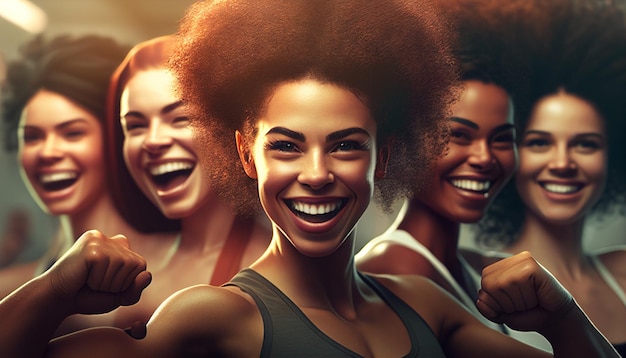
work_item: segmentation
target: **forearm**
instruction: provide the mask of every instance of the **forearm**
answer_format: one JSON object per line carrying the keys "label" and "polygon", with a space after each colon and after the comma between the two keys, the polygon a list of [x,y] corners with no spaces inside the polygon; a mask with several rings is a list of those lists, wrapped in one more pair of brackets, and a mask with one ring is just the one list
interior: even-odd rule
{"label": "forearm", "polygon": [[562,319],[541,333],[549,340],[553,347],[555,357],[596,357],[600,358],[607,357],[620,357],[608,340],[599,332],[579,306],[575,305]]}
{"label": "forearm", "polygon": [[33,279],[0,301],[0,357],[40,357],[44,355],[49,341],[60,323],[70,314],[67,303],[63,302],[53,291],[46,275],[43,275]]}

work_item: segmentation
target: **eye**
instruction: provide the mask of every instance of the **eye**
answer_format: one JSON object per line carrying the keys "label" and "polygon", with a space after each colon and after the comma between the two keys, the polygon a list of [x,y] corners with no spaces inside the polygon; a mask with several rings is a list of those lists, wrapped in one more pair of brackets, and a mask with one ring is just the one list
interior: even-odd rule
{"label": "eye", "polygon": [[174,124],[178,127],[178,126],[183,127],[188,125],[189,123],[189,117],[185,116],[178,116],[177,118],[176,116],[172,122]]}
{"label": "eye", "polygon": [[86,131],[77,129],[71,129],[73,130],[69,130],[64,133],[64,137],[69,140],[72,141],[78,140],[83,137],[86,133]]}
{"label": "eye", "polygon": [[288,141],[280,140],[276,140],[278,141],[274,141],[270,142],[265,146],[266,150],[276,151],[283,152],[297,152],[299,151],[297,147],[294,143]]}
{"label": "eye", "polygon": [[25,130],[27,131],[24,131],[21,137],[22,140],[24,144],[28,144],[33,143],[44,138],[44,136],[42,133],[31,131]]}
{"label": "eye", "polygon": [[338,151],[340,152],[345,151],[364,150],[368,149],[367,146],[357,141],[353,141],[347,140],[349,141],[343,141],[338,143],[333,150],[334,151]]}
{"label": "eye", "polygon": [[494,142],[507,143],[511,143],[515,141],[515,137],[513,133],[508,133],[500,135],[494,137],[493,140]]}
{"label": "eye", "polygon": [[147,128],[147,122],[143,121],[135,120],[131,120],[125,119],[127,120],[122,120],[122,125],[125,131],[127,132],[134,131]]}
{"label": "eye", "polygon": [[602,144],[597,141],[593,140],[582,139],[573,143],[574,147],[578,152],[583,153],[592,153],[602,148]]}
{"label": "eye", "polygon": [[515,134],[512,132],[505,132],[507,133],[502,133],[497,135],[493,137],[491,141],[494,147],[497,148],[509,149],[512,148],[515,142]]}
{"label": "eye", "polygon": [[552,144],[550,140],[545,138],[539,137],[530,137],[532,138],[527,138],[523,141],[522,146],[536,152],[542,152],[547,151],[551,144]]}
{"label": "eye", "polygon": [[452,129],[450,132],[450,142],[462,145],[467,145],[471,142],[472,138],[466,131],[457,129]]}

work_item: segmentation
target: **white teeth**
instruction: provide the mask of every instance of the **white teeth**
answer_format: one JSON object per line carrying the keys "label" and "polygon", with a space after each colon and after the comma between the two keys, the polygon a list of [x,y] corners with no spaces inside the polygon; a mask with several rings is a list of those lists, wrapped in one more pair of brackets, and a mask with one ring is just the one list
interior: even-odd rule
{"label": "white teeth", "polygon": [[41,183],[46,184],[54,182],[73,179],[77,177],[77,173],[75,172],[67,171],[69,172],[59,172],[44,174],[40,175],[39,179]]}
{"label": "white teeth", "polygon": [[488,191],[490,187],[491,183],[490,181],[480,181],[465,179],[454,179],[450,181],[455,187],[467,190],[478,191],[476,192]]}
{"label": "white teeth", "polygon": [[185,162],[169,162],[153,166],[152,165],[149,169],[150,174],[155,176],[178,171],[183,170],[194,168],[194,164],[189,162],[183,161]]}
{"label": "white teeth", "polygon": [[292,208],[297,211],[305,214],[312,215],[323,215],[333,211],[337,209],[341,203],[341,200],[333,203],[323,204],[318,205],[299,202],[293,201],[292,204]]}
{"label": "white teeth", "polygon": [[556,193],[565,194],[575,192],[578,190],[579,186],[575,185],[553,184],[555,183],[545,183],[547,184],[543,184],[543,186],[547,191]]}

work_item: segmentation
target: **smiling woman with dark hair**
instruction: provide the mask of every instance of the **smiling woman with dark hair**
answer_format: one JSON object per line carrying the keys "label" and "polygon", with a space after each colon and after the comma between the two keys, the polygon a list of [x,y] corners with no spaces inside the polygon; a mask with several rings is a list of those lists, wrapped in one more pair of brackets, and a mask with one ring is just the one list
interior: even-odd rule
{"label": "smiling woman with dark hair", "polygon": [[626,24],[624,11],[618,7],[625,1],[555,0],[549,2],[520,0],[507,2],[506,12],[492,16],[499,23],[500,35],[508,40],[510,47],[529,60],[526,71],[529,81],[528,89],[519,105],[522,114],[518,119],[520,167],[513,181],[496,200],[479,226],[477,236],[479,243],[489,246],[499,243],[506,253],[496,258],[527,250],[555,275],[572,294],[602,333],[626,355],[626,251],[623,247],[609,248],[599,253],[585,253],[583,246],[583,236],[586,220],[596,215],[602,216],[613,211],[623,212],[626,207],[626,165],[623,135],[626,131]]}

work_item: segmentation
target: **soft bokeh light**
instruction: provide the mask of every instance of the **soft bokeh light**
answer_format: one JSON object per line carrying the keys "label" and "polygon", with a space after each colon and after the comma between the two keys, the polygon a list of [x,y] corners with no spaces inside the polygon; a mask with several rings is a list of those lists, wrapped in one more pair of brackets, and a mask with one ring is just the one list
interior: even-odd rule
{"label": "soft bokeh light", "polygon": [[39,33],[43,31],[47,24],[47,15],[41,8],[27,0],[2,0],[0,3],[0,16],[26,31],[32,33]]}

